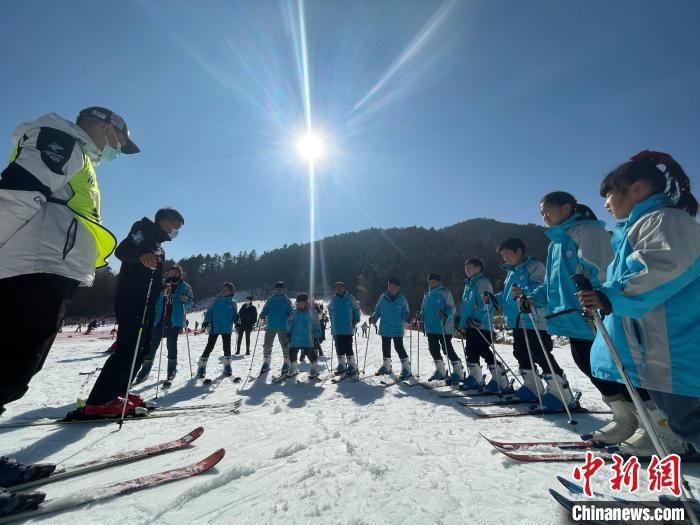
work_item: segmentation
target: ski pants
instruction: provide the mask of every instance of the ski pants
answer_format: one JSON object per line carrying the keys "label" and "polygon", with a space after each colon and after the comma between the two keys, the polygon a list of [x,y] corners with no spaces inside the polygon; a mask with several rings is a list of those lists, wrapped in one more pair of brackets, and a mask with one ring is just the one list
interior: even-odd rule
{"label": "ski pants", "polygon": [[241,346],[244,334],[245,334],[246,353],[249,353],[250,349],[250,339],[253,326],[245,327],[241,326],[238,330],[237,335],[237,352],[235,353],[240,353]]}
{"label": "ski pants", "polygon": [[446,353],[450,361],[461,361],[454,350],[451,340],[452,340],[452,335],[447,335],[432,333],[427,334],[429,350],[434,361],[443,361],[442,353]]}
{"label": "ski pants", "polygon": [[404,347],[403,341],[403,337],[390,337],[382,336],[382,351],[384,359],[391,359],[391,344],[393,339],[394,348],[396,352],[401,360],[406,359],[408,356]]}
{"label": "ski pants", "polygon": [[177,345],[180,327],[173,327],[167,319],[166,321],[162,321],[153,327],[151,338],[151,343],[149,352],[144,357],[145,360],[154,360],[155,357],[160,345],[162,339],[164,336],[166,340],[167,356],[168,359],[177,359],[178,348]]}
{"label": "ski pants", "polygon": [[5,404],[21,398],[28,389],[31,378],[41,370],[62,323],[67,309],[80,281],[53,274],[27,274],[0,279],[0,331],[2,338],[0,345],[0,414]]}
{"label": "ski pants", "polygon": [[210,333],[208,336],[207,344],[200,358],[208,359],[214,347],[218,337],[221,336],[223,345],[224,357],[231,357],[231,344],[232,334],[222,334]]}
{"label": "ski pants", "polygon": [[286,362],[289,358],[289,341],[288,330],[282,329],[266,329],[264,337],[263,352],[264,358],[270,358],[272,351],[272,347],[274,343],[275,337],[277,337],[279,342],[282,347],[283,355]]}
{"label": "ski pants", "polygon": [[290,348],[290,361],[296,363],[297,361],[298,355],[300,352],[302,356],[306,356],[312,364],[318,362],[318,356],[317,351],[313,348]]}
{"label": "ski pants", "polygon": [[[95,384],[87,400],[87,404],[104,404],[118,396],[125,394],[130,380],[131,366],[135,351],[137,352],[134,373],[140,369],[146,354],[151,350],[151,339],[155,305],[152,301],[147,307],[145,319],[142,326],[142,317],[146,306],[145,301],[126,301],[122,304],[115,300],[116,319],[119,327],[115,344],[116,348],[104,364]],[[136,345],[141,330],[142,335],[137,350]]]}
{"label": "ski pants", "polygon": [[[514,341],[513,346],[513,354],[516,359],[521,370],[532,370],[532,365],[528,353],[527,345],[529,341],[533,362],[540,367],[544,373],[551,373],[551,371],[539,342],[535,329],[524,329],[527,336],[527,342],[522,328],[517,328],[513,330]],[[545,330],[539,330],[539,334],[554,369],[554,373],[561,375],[563,371],[552,354],[553,344],[551,337]]]}
{"label": "ski pants", "polygon": [[700,398],[693,397],[669,393],[658,391],[648,390],[646,391],[662,413],[666,416],[670,429],[679,437],[685,441],[691,443],[696,450],[700,451]]}
{"label": "ski pants", "polygon": [[335,341],[336,351],[338,357],[345,356],[349,357],[354,355],[353,348],[353,335],[333,335]]}
{"label": "ski pants", "polygon": [[623,395],[627,401],[632,401],[624,384],[600,379],[593,376],[591,369],[590,358],[591,348],[594,341],[575,338],[569,338],[572,356],[576,365],[589,379],[600,393],[605,396]]}
{"label": "ski pants", "polygon": [[466,343],[465,356],[468,363],[479,363],[482,357],[488,366],[493,366],[495,363],[495,358],[490,346],[491,339],[491,335],[490,331],[483,330],[476,328],[469,328],[466,333]]}

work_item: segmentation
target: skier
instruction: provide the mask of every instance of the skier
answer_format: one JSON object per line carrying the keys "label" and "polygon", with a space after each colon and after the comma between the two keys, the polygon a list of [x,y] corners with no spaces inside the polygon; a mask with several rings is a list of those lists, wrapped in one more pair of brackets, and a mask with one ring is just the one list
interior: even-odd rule
{"label": "skier", "polygon": [[320,318],[321,334],[316,347],[320,357],[324,355],[321,344],[325,341],[326,337],[326,332],[327,326],[329,322],[329,319],[322,307],[320,309],[321,314]]}
{"label": "skier", "polygon": [[[150,344],[155,308],[158,296],[154,291],[162,279],[164,255],[161,243],[175,239],[185,220],[178,211],[171,208],[159,209],[153,221],[145,217],[135,223],[127,236],[115,250],[116,257],[122,261],[115,291],[115,313],[119,327],[115,351],[106,361],[84,407],[68,414],[68,418],[95,417],[121,414],[125,394],[129,384],[131,367],[136,352],[135,371],[140,368],[145,353],[150,348]],[[143,403],[143,398],[131,393],[127,405],[127,413]],[[141,337],[138,350],[136,346],[140,331]]]}
{"label": "skier", "polygon": [[275,338],[276,336],[282,348],[284,361],[281,371],[281,375],[286,375],[289,370],[290,363],[289,354],[288,321],[293,309],[291,301],[285,293],[286,287],[284,282],[280,281],[275,284],[274,293],[265,303],[260,314],[260,320],[266,320],[266,325],[263,348],[264,359],[260,374],[266,374],[270,369],[271,354]]}
{"label": "skier", "polygon": [[[497,251],[506,263],[503,267],[507,272],[502,291],[494,295],[497,304],[502,307],[507,329],[513,330],[513,354],[518,363],[523,385],[515,391],[516,397],[522,400],[536,402],[544,388],[536,369],[533,370],[528,351],[529,346],[534,364],[539,365],[545,375],[552,376],[554,373],[561,377],[563,371],[552,354],[553,346],[552,340],[546,329],[546,323],[543,310],[537,310],[535,318],[536,325],[532,324],[529,316],[520,313],[520,302],[514,294],[514,289],[539,286],[544,282],[546,270],[545,265],[537,259],[526,255],[526,247],[521,239],[512,237],[505,240],[497,246]],[[535,330],[537,330],[554,369],[550,370]],[[486,303],[490,303],[491,297],[487,294],[482,297]]]}
{"label": "skier", "polygon": [[369,320],[370,324],[376,326],[378,320],[381,320],[379,330],[382,341],[383,364],[375,375],[384,375],[392,373],[391,346],[392,342],[401,362],[401,368],[400,379],[406,379],[412,376],[411,364],[403,343],[405,324],[410,321],[410,313],[408,303],[404,296],[400,291],[400,281],[394,277],[387,281],[387,291],[379,298],[374,311]]}
{"label": "skier", "polygon": [[198,335],[199,331],[199,322],[197,321],[195,321],[195,324],[194,335]]}
{"label": "skier", "polygon": [[[467,376],[459,389],[471,391],[479,391],[483,390],[493,393],[501,392],[509,387],[506,375],[501,363],[496,361],[490,346],[491,340],[491,333],[492,307],[489,303],[487,313],[483,299],[483,295],[494,293],[491,281],[483,274],[484,264],[482,258],[474,257],[465,261],[465,272],[468,279],[465,279],[459,318],[459,327],[465,337],[466,350]],[[490,382],[485,383],[480,363],[480,357],[484,359],[491,374]]]}
{"label": "skier", "polygon": [[[424,296],[419,314],[419,318],[423,321],[425,333],[428,339],[429,350],[437,368],[428,381],[445,380],[449,384],[457,383],[464,380],[464,372],[460,358],[455,352],[451,342],[453,331],[455,308],[454,300],[451,292],[441,284],[441,276],[436,273],[430,273],[427,278],[429,291]],[[452,363],[452,374],[448,378],[440,349],[445,353]]]}
{"label": "skier", "polygon": [[[690,190],[690,181],[680,165],[667,153],[643,151],[608,174],[601,183],[600,192],[610,213],[620,221],[613,234],[612,243],[615,254],[607,273],[607,278],[598,291],[579,292],[579,298],[585,309],[600,309],[605,315],[604,323],[634,386],[646,389],[653,401],[645,403],[652,420],[660,431],[662,439],[672,452],[685,452],[690,446],[700,452],[700,360],[700,309],[697,305],[700,294],[700,227],[694,219],[699,205]],[[611,358],[609,349],[599,333],[592,346],[591,361],[593,374],[600,379],[619,381],[621,377]],[[621,448],[623,452],[646,455],[654,450],[645,429],[639,429]]]}
{"label": "skier", "polygon": [[289,320],[288,330],[290,341],[290,367],[286,375],[290,377],[294,376],[298,374],[297,357],[300,352],[308,357],[310,364],[309,378],[312,379],[318,377],[318,356],[315,349],[316,343],[321,334],[320,323],[316,312],[314,308],[309,308],[309,298],[307,294],[299,294],[296,299],[296,306]]}
{"label": "skier", "polygon": [[177,343],[179,335],[181,329],[186,329],[185,309],[191,308],[193,304],[193,295],[191,287],[182,279],[183,273],[182,267],[178,265],[172,265],[168,270],[166,278],[156,304],[154,324],[150,341],[150,350],[145,356],[141,368],[136,377],[133,384],[139,384],[148,378],[157,352],[162,339],[166,338],[167,354],[167,370],[166,381],[171,382],[177,373],[177,354],[178,350]]}
{"label": "skier", "polygon": [[[576,288],[571,278],[574,274],[583,273],[597,289],[605,279],[605,272],[612,259],[612,252],[609,234],[604,230],[604,225],[587,206],[579,204],[573,195],[566,192],[557,191],[548,194],[541,200],[540,209],[544,222],[549,227],[545,232],[551,241],[548,250],[546,276],[542,285],[535,287],[525,287],[524,291],[533,301],[535,305],[545,309],[548,332],[552,335],[568,337],[573,359],[580,371],[589,378],[613,412],[613,421],[592,433],[590,439],[602,444],[617,444],[632,436],[638,426],[631,398],[624,385],[614,381],[602,380],[592,376],[590,354],[595,333],[592,326],[583,318],[581,308],[576,298]],[[557,396],[557,388],[549,388],[550,393]],[[649,395],[641,391],[642,396],[647,400]],[[562,373],[562,384],[568,382]],[[518,296],[518,291],[514,289],[514,295]]]}
{"label": "skier", "polygon": [[241,308],[238,314],[236,322],[237,333],[237,346],[236,355],[239,355],[244,334],[245,334],[246,350],[245,355],[250,355],[250,335],[258,319],[258,313],[256,308],[253,304],[253,296],[248,296],[245,303]]}
{"label": "skier", "polygon": [[369,335],[368,330],[369,326],[367,323],[367,321],[366,321],[361,325],[362,333],[362,337],[367,337],[368,339]]}
{"label": "skier", "polygon": [[345,283],[339,281],[334,284],[336,292],[331,299],[327,307],[331,326],[331,334],[334,338],[338,360],[338,364],[335,371],[336,375],[347,375],[355,378],[358,374],[356,357],[353,350],[353,335],[356,331],[356,326],[360,319],[360,309],[356,299],[347,290]]}
{"label": "skier", "polygon": [[206,376],[206,367],[208,359],[215,345],[217,338],[221,335],[224,353],[223,371],[223,375],[227,377],[232,376],[231,357],[231,339],[233,327],[237,314],[237,303],[233,300],[234,286],[231,282],[224,282],[220,290],[220,293],[205,313],[204,320],[211,323],[211,327],[206,346],[199,360],[196,376],[203,380]]}
{"label": "skier", "polygon": [[[53,113],[17,127],[12,138],[15,148],[0,178],[0,318],[0,331],[3,335],[3,362],[0,368],[0,414],[6,404],[21,398],[27,391],[32,377],[41,370],[78,285],[92,286],[96,267],[104,266],[115,245],[113,236],[102,224],[98,180],[94,169],[101,160],[114,160],[120,153],[135,154],[141,150],[130,140],[128,129],[123,119],[105,108],[90,107],[81,111],[75,124]],[[35,468],[4,459],[0,463],[0,484],[13,484],[48,475],[54,468]],[[37,505],[43,498],[5,493],[0,498],[0,512],[17,511]]]}

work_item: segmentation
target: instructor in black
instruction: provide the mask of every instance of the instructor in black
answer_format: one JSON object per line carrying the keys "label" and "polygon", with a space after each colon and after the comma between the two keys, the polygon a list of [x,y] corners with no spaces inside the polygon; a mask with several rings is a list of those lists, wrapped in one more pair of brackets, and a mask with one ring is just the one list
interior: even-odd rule
{"label": "instructor in black", "polygon": [[258,319],[258,313],[256,308],[253,304],[253,296],[248,296],[245,303],[241,308],[236,319],[236,328],[238,333],[237,338],[237,346],[236,355],[240,354],[241,345],[244,333],[245,334],[246,346],[246,355],[250,355],[250,335],[254,326]]}
{"label": "instructor in black", "polygon": [[[139,369],[150,343],[155,307],[163,282],[163,264],[165,256],[161,243],[174,239],[184,223],[184,218],[177,210],[170,208],[159,209],[153,221],[145,217],[133,225],[128,235],[115,250],[115,255],[122,263],[115,292],[115,315],[119,327],[116,344],[116,350],[105,363],[84,407],[69,414],[73,418],[119,415],[123,406],[123,397],[127,390],[134,352],[138,351],[134,371]],[[143,399],[133,394],[127,405],[127,411],[143,403]],[[140,329],[141,337],[138,350],[136,346]],[[142,326],[144,311],[146,315]]]}

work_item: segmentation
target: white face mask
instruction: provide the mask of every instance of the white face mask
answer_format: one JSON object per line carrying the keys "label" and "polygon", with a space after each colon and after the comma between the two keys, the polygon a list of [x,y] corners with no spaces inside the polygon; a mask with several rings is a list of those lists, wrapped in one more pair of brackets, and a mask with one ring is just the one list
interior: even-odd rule
{"label": "white face mask", "polygon": [[168,234],[170,239],[172,240],[176,238],[179,233],[179,229],[175,229],[174,227]]}

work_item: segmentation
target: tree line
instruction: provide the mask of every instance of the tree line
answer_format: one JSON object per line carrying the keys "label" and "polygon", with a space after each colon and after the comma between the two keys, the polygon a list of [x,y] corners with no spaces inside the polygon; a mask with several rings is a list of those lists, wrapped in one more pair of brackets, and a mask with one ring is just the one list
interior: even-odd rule
{"label": "tree line", "polygon": [[[314,243],[316,296],[323,299],[332,293],[334,282],[343,280],[366,313],[370,312],[390,277],[398,277],[413,312],[417,311],[426,288],[426,276],[430,271],[441,274],[444,285],[451,289],[458,303],[462,292],[464,276],[463,265],[467,257],[478,256],[485,260],[485,272],[499,290],[505,276],[500,256],[496,252],[497,244],[508,237],[521,237],[527,248],[527,254],[545,260],[548,242],[542,227],[530,224],[521,225],[480,218],[468,220],[442,229],[415,227],[380,229],[375,228],[327,237]],[[288,245],[258,255],[255,251],[218,254],[195,255],[176,261],[183,267],[186,279],[193,287],[196,301],[216,295],[223,281],[233,281],[237,290],[249,290],[262,300],[272,289],[276,281],[283,280],[290,292],[308,292],[310,277],[310,246],[306,243]],[[110,267],[98,271],[93,288],[79,288],[68,314],[73,317],[92,317],[111,315],[116,276]]]}

